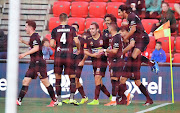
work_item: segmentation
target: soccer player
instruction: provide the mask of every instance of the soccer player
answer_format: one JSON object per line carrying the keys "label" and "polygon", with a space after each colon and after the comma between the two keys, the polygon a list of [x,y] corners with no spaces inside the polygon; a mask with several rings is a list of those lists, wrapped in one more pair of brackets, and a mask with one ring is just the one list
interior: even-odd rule
{"label": "soccer player", "polygon": [[130,43],[123,51],[124,54],[128,52],[130,50],[132,50],[131,54],[128,58],[127,63],[125,66],[124,70],[126,73],[121,76],[120,82],[121,84],[125,84],[126,80],[129,78],[134,79],[135,83],[146,97],[146,101],[144,105],[148,105],[153,104],[153,102],[148,93],[144,85],[141,83],[140,78],[140,69],[142,60],[144,62],[145,62],[150,65],[155,72],[158,73],[159,69],[158,64],[155,62],[151,62],[150,60],[143,56],[141,56],[141,52],[143,52],[146,48],[149,42],[149,38],[147,33],[146,33],[139,17],[133,13],[131,11],[127,6],[123,5],[121,5],[118,10],[118,15],[122,17],[122,18],[126,18],[129,24],[130,30],[126,36],[125,35],[124,40],[129,39],[130,39]]}
{"label": "soccer player", "polygon": [[105,48],[103,47],[108,45],[104,45],[103,37],[100,35],[99,30],[99,25],[97,23],[93,22],[90,26],[90,31],[91,37],[89,37],[88,36],[87,41],[84,45],[84,53],[89,56],[91,57],[93,67],[95,82],[95,96],[92,102],[88,103],[88,105],[99,105],[99,100],[98,100],[100,92],[101,89],[103,93],[105,93],[111,100],[111,96],[110,94],[104,85],[103,86],[102,79],[105,75],[106,70],[107,66],[107,57],[98,53],[99,50]]}
{"label": "soccer player", "polygon": [[27,71],[25,76],[22,82],[22,86],[23,85],[19,94],[18,100],[16,101],[18,106],[20,106],[23,98],[27,92],[28,90],[29,85],[32,79],[36,79],[38,75],[41,81],[47,89],[50,96],[52,100],[50,104],[46,107],[52,107],[57,104],[57,99],[56,99],[54,91],[52,86],[48,80],[47,73],[46,65],[46,61],[43,58],[42,48],[42,44],[40,40],[40,35],[39,37],[38,33],[35,33],[36,25],[35,21],[29,20],[26,21],[25,29],[27,34],[30,35],[30,39],[28,43],[20,38],[20,42],[30,46],[31,49],[28,51],[19,55],[20,60],[21,59],[28,55],[30,55],[31,59],[28,71]]}
{"label": "soccer player", "polygon": [[123,48],[122,41],[123,41],[121,36],[117,31],[118,26],[117,25],[116,23],[112,23],[110,24],[108,29],[112,36],[112,39],[110,45],[108,49],[104,49],[104,52],[107,53],[109,59],[110,65],[110,74],[112,86],[112,100],[108,103],[103,105],[106,106],[116,106],[117,102],[116,104],[116,97],[118,90],[119,83],[119,79],[123,72],[123,69],[124,63],[122,50]]}
{"label": "soccer player", "polygon": [[75,77],[76,77],[75,73],[73,58],[73,43],[74,41],[77,48],[77,54],[79,54],[80,50],[80,43],[75,31],[74,28],[68,25],[68,18],[67,14],[63,13],[61,13],[59,17],[59,19],[61,23],[60,25],[52,30],[50,43],[51,47],[55,48],[54,65],[54,71],[56,78],[56,84],[55,82],[56,91],[58,98],[59,106],[62,106],[61,91],[61,76],[64,66],[64,74],[68,74],[70,79],[70,99],[69,103],[71,104],[78,105],[80,104],[75,100],[74,99],[74,94],[76,90]]}
{"label": "soccer player", "polygon": [[[78,38],[80,42],[81,46],[80,48],[80,52],[77,56],[77,48],[75,44],[76,43],[73,43],[74,47],[73,48],[73,52],[74,64],[75,68],[74,66],[76,74],[76,76],[75,81],[76,79],[76,90],[77,88],[80,93],[82,97],[81,102],[78,104],[83,104],[88,101],[88,98],[85,94],[83,86],[80,84],[79,79],[81,77],[81,73],[84,65],[84,63],[87,57],[87,55],[84,55],[84,39],[80,36],[78,36]],[[71,25],[74,29],[75,27],[76,35],[79,35],[77,34],[79,30],[79,25],[76,23],[74,23]],[[69,103],[69,99],[65,99],[67,100],[63,100],[63,104],[64,103],[68,104]]]}

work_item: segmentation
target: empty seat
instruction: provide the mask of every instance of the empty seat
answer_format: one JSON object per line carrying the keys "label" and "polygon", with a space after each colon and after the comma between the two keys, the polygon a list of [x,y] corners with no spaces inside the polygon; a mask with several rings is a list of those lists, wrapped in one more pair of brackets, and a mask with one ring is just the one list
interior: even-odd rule
{"label": "empty seat", "polygon": [[70,2],[62,1],[56,1],[55,3],[54,1],[53,10],[53,15],[56,17],[60,15],[62,13],[66,13],[68,16],[70,13]]}
{"label": "empty seat", "polygon": [[[170,60],[170,53],[165,53],[166,55],[166,62],[168,62],[169,64]],[[173,59],[173,54],[171,54],[171,56]],[[172,59],[171,59],[171,60],[172,60]]]}
{"label": "empty seat", "polygon": [[74,17],[67,19],[69,20],[68,23],[70,25],[74,23],[77,23],[79,26],[79,34],[82,34],[84,32],[85,26],[85,18],[81,18]]}
{"label": "empty seat", "polygon": [[148,43],[147,48],[149,48],[151,52],[155,49],[155,43],[156,45],[155,37],[154,36],[150,36],[149,38],[150,40],[149,41],[149,45]]}
{"label": "empty seat", "polygon": [[90,0],[73,0],[76,1],[83,1],[90,2]]}
{"label": "empty seat", "polygon": [[[162,44],[162,49],[166,52],[164,53],[169,53],[169,37],[164,37],[157,40],[160,41]],[[174,45],[174,41],[175,39],[172,35],[171,38],[171,50],[173,53]]]}
{"label": "empty seat", "polygon": [[180,53],[175,53],[174,56],[173,63],[180,63]]}
{"label": "empty seat", "polygon": [[49,21],[49,30],[50,32],[56,27],[60,25],[59,17],[51,17]]}
{"label": "empty seat", "polygon": [[88,16],[88,2],[72,2],[71,9],[71,16],[74,17],[84,17],[84,18]]}
{"label": "empty seat", "polygon": [[121,2],[109,2],[107,5],[107,12],[108,14],[112,14],[116,17],[120,18],[118,15],[118,9],[120,5],[125,4]]}
{"label": "empty seat", "polygon": [[111,2],[126,2],[126,0],[111,0]]}
{"label": "empty seat", "polygon": [[86,29],[90,29],[89,28],[92,22],[94,22],[98,23],[99,27],[99,28],[102,32],[103,28],[103,25],[104,19],[100,18],[87,18],[86,21]]}
{"label": "empty seat", "polygon": [[180,54],[180,37],[176,37],[176,46],[175,44],[176,48],[176,52],[179,52]]}
{"label": "empty seat", "polygon": [[[73,0],[64,0],[62,1],[67,1],[71,2]],[[61,1],[63,0],[59,0],[57,1]]]}
{"label": "empty seat", "polygon": [[148,48],[141,54],[144,56],[148,58],[149,60],[151,57],[152,51]]}
{"label": "empty seat", "polygon": [[[175,3],[173,2],[174,3],[169,3],[169,6],[171,10],[175,11],[175,13],[174,11],[174,15],[176,19],[180,18],[180,15],[176,12],[174,6]],[[180,2],[180,1],[179,0],[179,2]]]}
{"label": "empty seat", "polygon": [[106,3],[104,2],[90,2],[89,9],[89,16],[92,18],[103,18],[106,13]]}
{"label": "empty seat", "polygon": [[91,0],[94,2],[108,2],[110,0]]}
{"label": "empty seat", "polygon": [[144,27],[144,28],[148,34],[149,34],[154,23],[158,23],[160,21],[156,19],[142,19],[142,21],[141,21]]}
{"label": "empty seat", "polygon": [[179,30],[178,31],[180,36],[180,22],[179,20],[178,28]]}

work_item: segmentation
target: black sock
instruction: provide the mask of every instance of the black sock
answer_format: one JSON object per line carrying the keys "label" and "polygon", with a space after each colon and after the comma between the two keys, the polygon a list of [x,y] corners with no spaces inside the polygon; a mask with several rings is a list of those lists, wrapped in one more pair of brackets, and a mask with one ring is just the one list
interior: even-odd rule
{"label": "black sock", "polygon": [[76,89],[76,87],[75,78],[70,78],[70,89],[71,93],[75,93]]}
{"label": "black sock", "polygon": [[86,97],[83,87],[83,86],[82,86],[78,88],[78,90],[80,93],[83,99],[84,98]]}
{"label": "black sock", "polygon": [[101,86],[102,85],[97,85],[95,89],[95,98],[93,98],[97,100],[99,97]]}
{"label": "black sock", "polygon": [[117,95],[119,82],[115,80],[111,80],[112,86],[112,96],[116,96]]}
{"label": "black sock", "polygon": [[55,87],[56,89],[56,93],[58,97],[60,95],[61,97],[61,79],[56,79]]}
{"label": "black sock", "polygon": [[155,63],[154,62],[149,60],[149,59],[144,56],[141,55],[141,61],[151,66],[154,66]]}
{"label": "black sock", "polygon": [[101,87],[101,91],[109,97],[110,97],[110,94],[106,87],[103,85]]}
{"label": "black sock", "polygon": [[50,86],[46,87],[50,96],[53,101],[57,101],[57,99],[56,99],[54,91],[52,85],[48,85]]}
{"label": "black sock", "polygon": [[19,94],[18,101],[20,101],[20,103],[26,94],[28,90],[28,87],[30,86],[25,86],[23,85]]}
{"label": "black sock", "polygon": [[139,88],[144,95],[145,95],[147,99],[151,99],[145,86],[141,83],[141,86],[140,84]]}

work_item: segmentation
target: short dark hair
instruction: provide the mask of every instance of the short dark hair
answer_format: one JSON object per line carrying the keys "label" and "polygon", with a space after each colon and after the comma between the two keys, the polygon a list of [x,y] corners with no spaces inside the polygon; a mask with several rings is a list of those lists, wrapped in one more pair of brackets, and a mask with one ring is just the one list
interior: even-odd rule
{"label": "short dark hair", "polygon": [[104,17],[104,21],[107,17],[111,18],[111,21],[117,23],[117,18],[112,14],[106,14]]}
{"label": "short dark hair", "polygon": [[158,44],[162,45],[162,42],[158,41],[155,43]]}
{"label": "short dark hair", "polygon": [[66,13],[62,13],[59,15],[59,19],[61,22],[66,21],[66,20],[68,17]]}
{"label": "short dark hair", "polygon": [[162,4],[166,4],[169,8],[169,4],[166,2],[162,2],[161,6],[162,8]]}
{"label": "short dark hair", "polygon": [[91,25],[95,25],[97,30],[98,28],[99,30],[99,26],[96,22],[92,22]]}
{"label": "short dark hair", "polygon": [[129,31],[129,29],[128,25],[123,25],[125,26],[121,26],[119,29],[119,30],[124,31]]}
{"label": "short dark hair", "polygon": [[77,23],[73,23],[72,25],[76,25],[78,28],[79,30],[79,25]]}
{"label": "short dark hair", "polygon": [[47,38],[43,38],[42,43],[43,46],[46,41],[50,42]]}
{"label": "short dark hair", "polygon": [[120,9],[122,11],[126,11],[127,15],[128,14],[132,11],[132,8],[128,5],[120,5],[118,9]]}
{"label": "short dark hair", "polygon": [[28,20],[25,22],[29,25],[27,26],[31,26],[35,31],[36,27],[36,22],[32,20]]}

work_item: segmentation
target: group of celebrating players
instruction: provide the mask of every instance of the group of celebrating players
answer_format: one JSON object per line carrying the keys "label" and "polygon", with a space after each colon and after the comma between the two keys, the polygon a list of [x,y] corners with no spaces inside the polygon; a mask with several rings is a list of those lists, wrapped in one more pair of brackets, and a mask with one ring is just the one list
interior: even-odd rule
{"label": "group of celebrating players", "polygon": [[[54,65],[54,72],[56,77],[56,81],[55,85],[57,97],[55,97],[55,93],[51,84],[49,83],[47,75],[46,62],[43,58],[42,49],[42,44],[39,37],[38,33],[35,33],[36,25],[34,21],[30,20],[26,21],[26,32],[30,35],[30,39],[29,43],[21,39],[20,38],[20,42],[24,43],[30,46],[31,49],[28,51],[19,55],[19,58],[23,58],[27,55],[30,55],[31,59],[29,68],[24,78],[22,83],[22,87],[17,100],[17,105],[21,106],[21,102],[28,90],[29,83],[38,76],[47,89],[52,100],[48,107],[52,107],[57,105],[62,107],[62,103],[78,105],[83,104],[88,101],[88,97],[85,94],[83,87],[80,83],[79,80],[86,59],[89,55],[91,57],[94,75],[95,85],[95,93],[94,98],[92,102],[86,103],[89,105],[99,105],[99,101],[98,99],[101,90],[111,101],[103,106],[114,106],[118,104],[122,105],[124,104],[129,105],[134,95],[127,91],[126,82],[128,78],[135,81],[135,83],[146,97],[146,101],[144,105],[148,105],[153,104],[153,100],[151,99],[145,86],[141,83],[140,78],[140,68],[142,62],[148,64],[154,72],[159,73],[159,68],[157,62],[151,61],[147,58],[141,55],[141,52],[145,51],[146,48],[149,42],[149,38],[142,24],[140,18],[136,14],[132,13],[130,8],[125,5],[120,5],[118,11],[118,15],[127,20],[127,24],[123,24],[119,29],[117,25],[117,20],[115,16],[111,14],[106,14],[104,18],[105,24],[107,25],[107,29],[104,30],[102,36],[100,32],[99,26],[96,22],[92,22],[89,29],[91,35],[84,39],[77,35],[78,30],[79,26],[75,23],[70,26],[68,24],[68,16],[64,13],[60,14],[59,18],[61,24],[57,27],[52,30],[50,43],[51,47],[55,48]],[[61,99],[61,75],[64,68],[64,74],[69,75],[70,81],[70,96],[68,99],[64,100]],[[106,67],[109,66],[110,75],[112,87],[111,95],[103,83],[101,78],[105,77]],[[79,91],[82,97],[80,104],[74,98],[74,96],[76,89]],[[124,61],[126,57],[127,62]]]}

